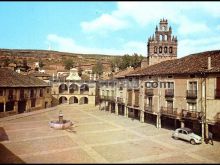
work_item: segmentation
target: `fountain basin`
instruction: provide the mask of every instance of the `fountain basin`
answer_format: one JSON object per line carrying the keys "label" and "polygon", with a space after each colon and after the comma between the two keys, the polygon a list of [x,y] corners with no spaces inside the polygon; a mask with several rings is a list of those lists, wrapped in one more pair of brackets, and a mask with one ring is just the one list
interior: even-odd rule
{"label": "fountain basin", "polygon": [[73,125],[73,123],[69,120],[63,120],[62,122],[58,121],[50,121],[49,123],[50,127],[54,128],[55,129],[66,129]]}

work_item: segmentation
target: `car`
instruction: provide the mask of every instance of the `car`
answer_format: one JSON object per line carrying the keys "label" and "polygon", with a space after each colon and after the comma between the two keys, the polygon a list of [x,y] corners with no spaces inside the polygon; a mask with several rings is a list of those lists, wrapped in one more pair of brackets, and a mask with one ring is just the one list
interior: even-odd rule
{"label": "car", "polygon": [[172,138],[176,139],[180,139],[188,141],[192,144],[193,144],[193,145],[202,143],[202,137],[193,133],[193,131],[189,128],[183,127],[185,128],[177,128],[172,134]]}

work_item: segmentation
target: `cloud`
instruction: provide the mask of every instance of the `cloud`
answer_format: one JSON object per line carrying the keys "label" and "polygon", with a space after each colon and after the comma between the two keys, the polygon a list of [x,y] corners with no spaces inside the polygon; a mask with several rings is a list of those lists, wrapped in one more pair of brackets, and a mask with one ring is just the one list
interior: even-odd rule
{"label": "cloud", "polygon": [[81,26],[84,32],[89,32],[98,31],[98,32],[103,34],[106,31],[116,31],[124,28],[129,25],[127,23],[127,22],[118,18],[113,15],[106,14],[102,14],[100,17],[92,21],[88,22],[83,22],[82,21]]}
{"label": "cloud", "polygon": [[[205,23],[201,22],[197,19],[202,11],[206,14],[207,17],[220,17],[220,3],[218,2],[158,2],[132,2],[117,2],[117,9],[112,12],[108,14],[104,14],[94,20],[87,22],[82,22],[81,25],[82,29],[87,32],[95,32],[99,33],[101,29],[101,31],[105,31],[106,34],[109,31],[113,31],[122,30],[127,28],[134,24],[138,26],[146,27],[150,23],[157,23],[160,19],[164,17],[170,21],[178,25],[179,29],[178,31],[182,33],[188,35],[186,34],[205,32],[209,31],[209,29]],[[191,13],[194,13],[196,10],[196,15],[194,14],[193,19]],[[189,25],[191,25],[191,31]]]}
{"label": "cloud", "polygon": [[186,39],[179,41],[178,48],[178,57],[182,57],[187,55],[204,51],[213,50],[220,50],[220,38],[219,36],[217,37],[213,37],[197,39]]}
{"label": "cloud", "polygon": [[47,37],[46,41],[45,43],[50,45],[53,51],[54,50],[66,52],[78,53],[89,54],[97,54],[116,55],[120,55],[137,53],[142,55],[145,56],[146,48],[145,42],[137,41],[130,41],[126,43],[122,43],[122,45],[118,47],[120,47],[120,49],[110,48],[92,48],[84,45],[80,45],[75,42],[74,39],[70,38],[63,37],[56,34],[49,34]]}

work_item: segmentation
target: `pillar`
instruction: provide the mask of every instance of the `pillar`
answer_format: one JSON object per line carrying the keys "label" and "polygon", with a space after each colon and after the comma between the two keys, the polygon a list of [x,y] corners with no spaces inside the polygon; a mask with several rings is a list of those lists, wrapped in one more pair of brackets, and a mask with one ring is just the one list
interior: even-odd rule
{"label": "pillar", "polygon": [[3,109],[4,107],[4,112],[6,112],[6,103],[4,101],[4,106]]}
{"label": "pillar", "polygon": [[16,100],[14,103],[14,109],[12,109],[16,112],[18,112],[18,102]]}
{"label": "pillar", "polygon": [[208,137],[208,130],[209,132],[208,128],[208,124],[206,123],[204,124],[205,130],[204,128],[205,132],[205,135],[204,133],[205,137]]}
{"label": "pillar", "polygon": [[128,107],[125,107],[124,112],[124,116],[128,118]]}
{"label": "pillar", "polygon": [[181,121],[181,128],[185,127],[184,121]]}
{"label": "pillar", "polygon": [[140,122],[142,122],[143,124],[144,120],[144,111],[140,111]]}
{"label": "pillar", "polygon": [[118,115],[118,105],[119,104],[115,103],[115,114]]}
{"label": "pillar", "polygon": [[109,113],[111,113],[111,106],[112,108],[110,101],[108,105],[109,105]]}
{"label": "pillar", "polygon": [[161,128],[161,120],[160,115],[157,115],[157,121],[156,126],[157,128]]}

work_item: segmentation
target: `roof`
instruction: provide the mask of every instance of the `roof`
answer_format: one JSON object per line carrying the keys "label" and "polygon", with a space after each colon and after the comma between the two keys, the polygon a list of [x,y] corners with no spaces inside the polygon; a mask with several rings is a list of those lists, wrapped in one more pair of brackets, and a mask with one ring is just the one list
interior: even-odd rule
{"label": "roof", "polygon": [[0,83],[0,87],[43,87],[50,86],[45,82],[35,77],[28,75],[23,75],[11,70],[7,68],[0,68],[0,76],[1,74]]}
{"label": "roof", "polygon": [[51,77],[49,74],[37,72],[32,72],[34,73],[29,74],[30,76],[39,77]]}
{"label": "roof", "polygon": [[[216,50],[212,51],[209,51],[193,54],[177,59],[165,61],[162,62],[154,65],[148,66],[144,68],[130,72],[128,76],[132,76],[151,75],[159,75],[188,74],[194,74],[203,72],[206,73],[220,73],[220,50]],[[211,69],[208,69],[208,57],[211,57]]]}
{"label": "roof", "polygon": [[124,70],[120,71],[114,75],[114,78],[122,78],[129,74],[131,71],[134,71],[133,67],[129,67]]}

